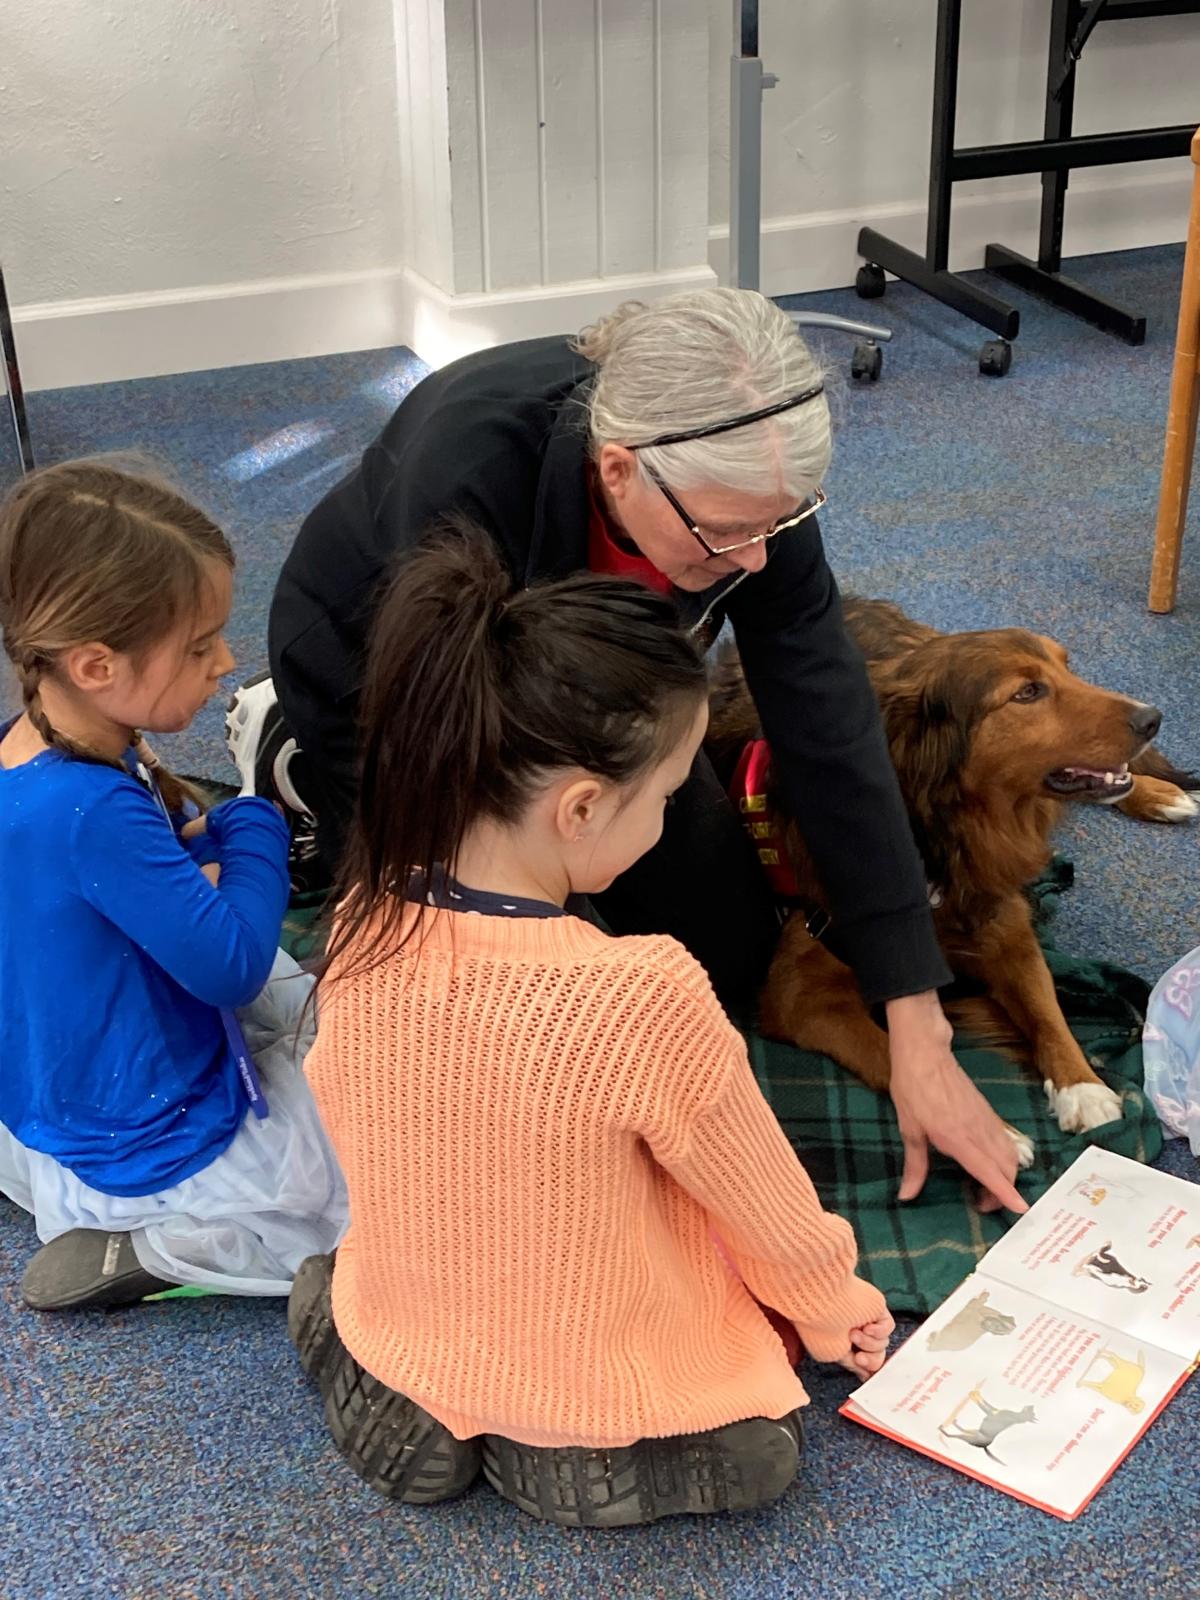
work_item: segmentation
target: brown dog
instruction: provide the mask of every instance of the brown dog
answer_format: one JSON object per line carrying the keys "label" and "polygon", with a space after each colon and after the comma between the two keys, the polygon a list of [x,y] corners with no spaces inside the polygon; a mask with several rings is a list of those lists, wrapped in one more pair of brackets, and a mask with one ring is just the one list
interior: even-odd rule
{"label": "brown dog", "polygon": [[[1052,640],[1017,628],[945,635],[909,619],[892,603],[848,599],[846,621],[867,660],[915,837],[926,866],[938,935],[951,970],[982,985],[991,1015],[1003,1014],[999,1033],[1017,1037],[1045,1080],[1048,1100],[1064,1131],[1093,1128],[1121,1116],[1120,1099],[1098,1079],[1064,1021],[1023,891],[1049,863],[1053,829],[1067,801],[1106,802],[1141,820],[1182,821],[1200,809],[1180,785],[1192,783],[1148,746],[1162,720],[1156,709],[1086,683],[1068,671],[1066,650]],[[762,999],[761,1027],[768,1034],[829,1055],[879,1091],[888,1087],[890,1067],[886,1032],[873,1020],[850,971],[806,928],[804,916],[793,916],[785,925]],[[759,735],[759,721],[733,651],[721,658],[712,692],[709,748],[719,771],[730,773],[744,742]],[[821,908],[823,897],[799,832],[784,818],[783,836],[805,908]]]}

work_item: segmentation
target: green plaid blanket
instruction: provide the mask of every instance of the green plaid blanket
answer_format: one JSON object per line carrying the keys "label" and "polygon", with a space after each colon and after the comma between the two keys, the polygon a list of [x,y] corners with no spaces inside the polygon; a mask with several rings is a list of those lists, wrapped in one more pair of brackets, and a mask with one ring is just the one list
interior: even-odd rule
{"label": "green plaid blanket", "polygon": [[[1004,1213],[981,1215],[972,1204],[972,1187],[957,1165],[936,1156],[920,1198],[902,1205],[895,1200],[903,1165],[903,1148],[890,1100],[873,1092],[827,1058],[751,1034],[748,1049],[759,1084],[813,1180],[824,1206],[850,1220],[859,1242],[861,1273],[883,1291],[892,1311],[927,1315],[967,1276],[1013,1220]],[[1054,897],[1072,883],[1072,865],[1059,857],[1032,892],[1041,912],[1041,939],[1067,1021],[1097,1072],[1123,1098],[1124,1120],[1081,1135],[1064,1135],[1049,1112],[1040,1079],[997,1052],[976,1048],[955,1049],[956,1056],[1001,1116],[1033,1140],[1036,1160],[1018,1179],[1021,1193],[1032,1203],[1088,1145],[1099,1145],[1141,1162],[1154,1161],[1163,1146],[1161,1127],[1142,1090],[1141,1026],[1149,988],[1140,978],[1110,964],[1070,959],[1055,948],[1045,929]]]}
{"label": "green plaid blanket", "polygon": [[[971,1186],[958,1166],[936,1157],[919,1200],[901,1206],[895,1199],[903,1164],[903,1149],[890,1100],[873,1092],[827,1058],[750,1033],[749,1054],[759,1084],[811,1176],[825,1207],[849,1219],[859,1240],[862,1273],[883,1291],[893,1311],[927,1315],[970,1273],[1010,1223],[1005,1214],[981,1215],[971,1203]],[[1123,1096],[1124,1120],[1085,1135],[1064,1135],[1048,1112],[1041,1080],[998,1053],[982,1049],[959,1049],[955,1053],[999,1114],[1034,1140],[1035,1162],[1018,1181],[1021,1191],[1032,1203],[1088,1144],[1098,1144],[1144,1163],[1155,1159],[1162,1147],[1161,1127],[1142,1092],[1141,1024],[1149,986],[1132,974],[1106,964],[1070,959],[1055,949],[1045,930],[1054,898],[1073,881],[1071,864],[1059,858],[1032,892],[1041,913],[1043,943],[1068,1023],[1102,1078]],[[319,896],[292,904],[282,934],[285,947],[301,963],[319,954]]]}

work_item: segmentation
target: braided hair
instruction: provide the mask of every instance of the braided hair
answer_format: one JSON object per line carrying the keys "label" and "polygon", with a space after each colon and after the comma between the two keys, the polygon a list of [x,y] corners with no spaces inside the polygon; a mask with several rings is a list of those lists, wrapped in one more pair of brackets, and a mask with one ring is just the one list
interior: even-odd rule
{"label": "braided hair", "polygon": [[[121,767],[121,763],[54,727],[40,695],[42,683],[68,649],[94,640],[136,660],[201,608],[213,559],[232,568],[233,558],[227,539],[215,523],[145,465],[106,457],[64,462],[22,478],[0,506],[0,631],[20,688],[25,715],[45,743],[73,759]],[[168,809],[177,810],[189,799],[203,805],[203,796],[163,766],[140,734],[134,733],[135,752],[152,773]]]}

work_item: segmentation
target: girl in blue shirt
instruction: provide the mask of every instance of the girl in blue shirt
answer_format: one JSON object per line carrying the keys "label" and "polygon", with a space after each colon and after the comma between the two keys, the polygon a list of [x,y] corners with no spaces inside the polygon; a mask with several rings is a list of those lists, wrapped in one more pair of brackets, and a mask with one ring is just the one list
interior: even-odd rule
{"label": "girl in blue shirt", "polygon": [[20,482],[0,511],[0,628],[24,701],[23,713],[0,726],[0,1190],[33,1214],[42,1245],[23,1274],[22,1293],[39,1310],[119,1305],[184,1286],[251,1294],[285,1294],[302,1259],[336,1244],[347,1219],[342,1181],[299,1066],[312,1033],[301,1025],[310,980],[276,950],[288,893],[286,825],[263,799],[237,798],[203,815],[136,732],[185,729],[234,665],[223,635],[230,608],[233,558],[225,537],[211,521],[165,485],[96,460],[53,466]]}

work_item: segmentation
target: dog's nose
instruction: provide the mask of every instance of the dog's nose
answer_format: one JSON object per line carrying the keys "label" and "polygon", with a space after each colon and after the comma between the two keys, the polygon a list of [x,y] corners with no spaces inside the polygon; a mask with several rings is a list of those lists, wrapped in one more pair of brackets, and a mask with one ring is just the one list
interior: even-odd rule
{"label": "dog's nose", "polygon": [[1152,705],[1137,705],[1130,715],[1129,724],[1132,730],[1139,738],[1148,742],[1154,738],[1158,732],[1162,721],[1162,712]]}

